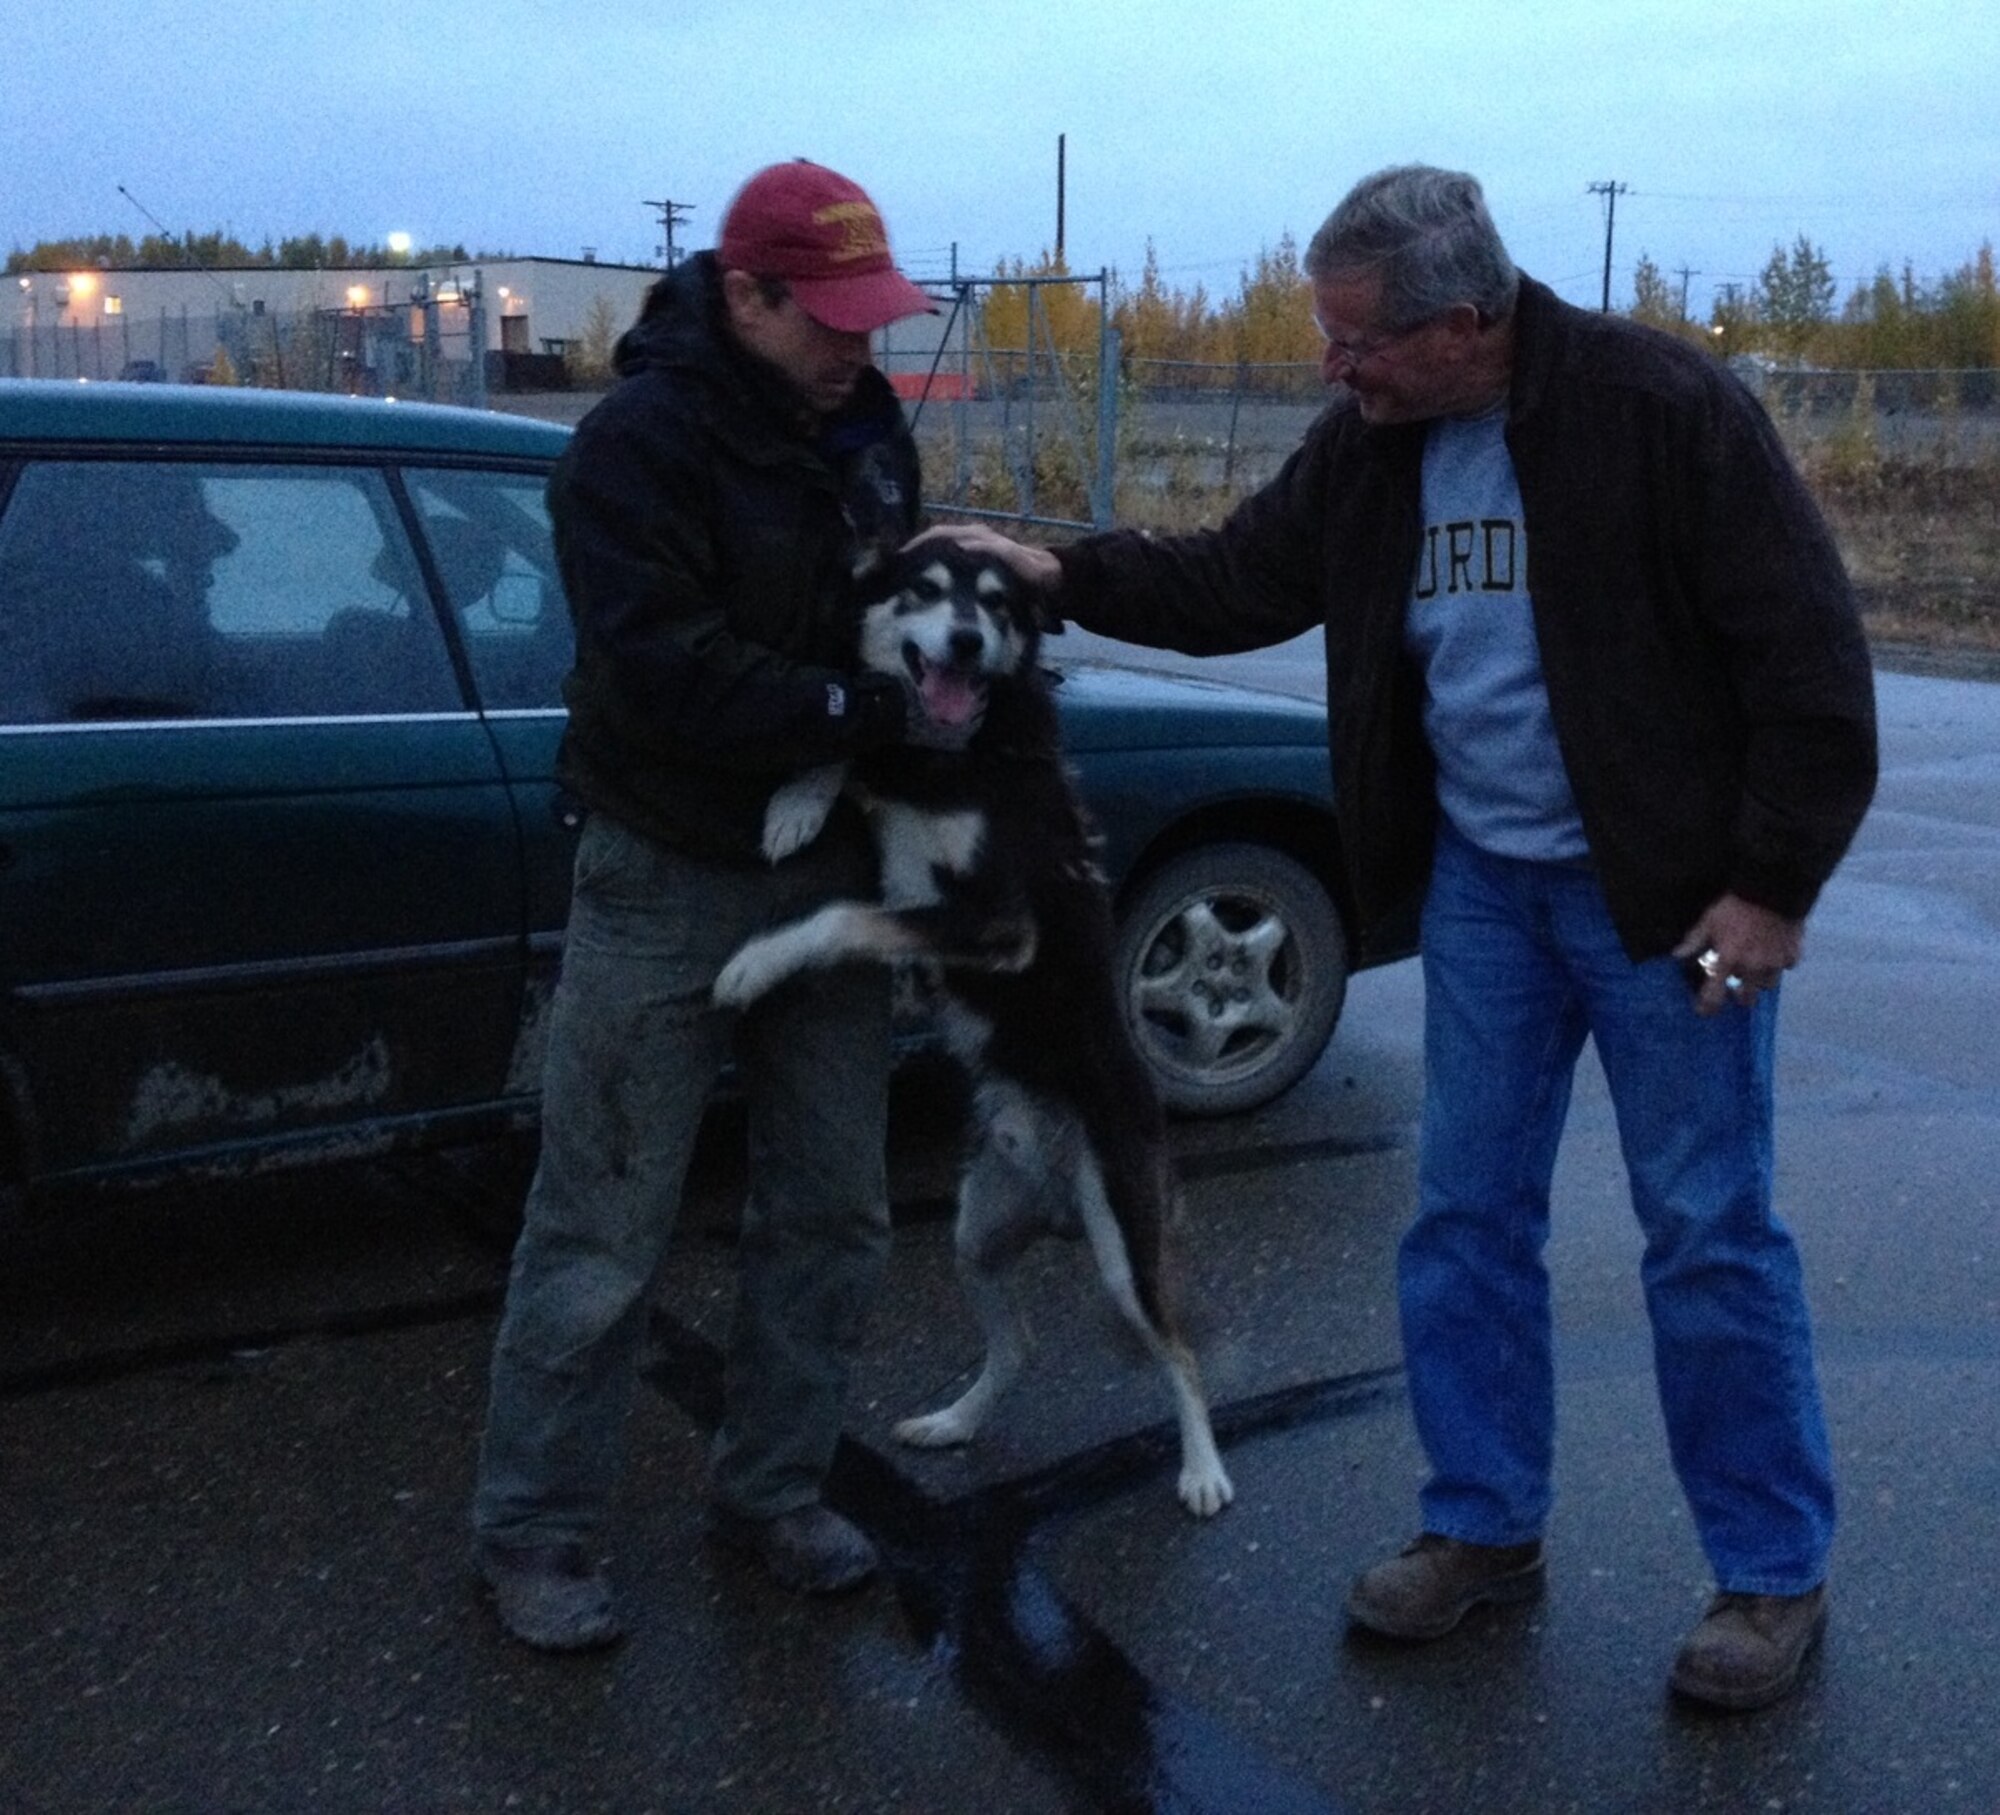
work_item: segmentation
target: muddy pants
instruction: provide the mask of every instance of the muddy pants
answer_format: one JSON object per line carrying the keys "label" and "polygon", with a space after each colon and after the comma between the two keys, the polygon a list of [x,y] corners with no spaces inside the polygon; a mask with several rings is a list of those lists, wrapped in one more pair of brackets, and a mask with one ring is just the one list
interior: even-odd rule
{"label": "muddy pants", "polygon": [[716,1502],[750,1517],[770,1517],[816,1501],[839,1434],[846,1373],[889,1249],[885,1151],[890,989],[885,971],[859,965],[800,976],[738,1015],[711,1006],[713,978],[744,939],[837,898],[873,893],[873,856],[862,833],[834,831],[780,866],[715,864],[668,851],[597,815],[584,828],[546,1061],[541,1152],[498,1331],[473,1517],[479,1536],[511,1546],[585,1541],[602,1528],[619,1471],[623,1428],[645,1338],[650,1290],[669,1240],[693,1143],[712,1087],[733,1050],[750,1123],[749,1189],[739,1251],[739,1287],[726,1358],[726,1408],[711,1462]]}

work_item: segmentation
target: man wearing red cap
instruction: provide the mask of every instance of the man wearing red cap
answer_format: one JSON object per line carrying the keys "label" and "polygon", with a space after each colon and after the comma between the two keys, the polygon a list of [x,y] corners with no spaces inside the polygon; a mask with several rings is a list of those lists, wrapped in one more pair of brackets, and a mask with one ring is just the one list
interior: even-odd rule
{"label": "man wearing red cap", "polygon": [[730,204],[718,245],[667,272],[617,349],[618,385],[583,421],[548,487],[556,544],[578,638],[558,773],[586,810],[543,1084],[542,1147],[498,1335],[474,1507],[475,1563],[509,1632],[543,1650],[589,1649],[619,1636],[596,1546],[609,1508],[649,1303],[706,1099],[732,1052],[749,1110],[751,1165],[722,1421],[712,1456],[710,1532],[804,1593],[846,1589],[875,1570],[873,1545],[819,1497],[837,1439],[848,1363],[890,1242],[884,1159],[890,1033],[887,977],[867,966],[806,976],[737,1016],[710,1004],[712,981],[749,935],[873,887],[873,851],[857,813],[840,808],[815,843],[773,867],[760,852],[765,808],[774,790],[803,771],[878,746],[940,738],[899,681],[854,672],[847,594],[860,555],[904,541],[919,517],[918,458],[893,392],[870,360],[870,332],[934,305],[894,267],[880,215],[859,186],[802,159],[760,171]]}

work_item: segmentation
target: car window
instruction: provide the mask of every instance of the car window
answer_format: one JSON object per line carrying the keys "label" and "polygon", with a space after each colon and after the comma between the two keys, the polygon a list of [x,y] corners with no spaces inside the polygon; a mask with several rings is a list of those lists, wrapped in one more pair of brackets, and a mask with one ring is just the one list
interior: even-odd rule
{"label": "car window", "polygon": [[49,723],[128,718],[235,718],[387,714],[464,709],[446,646],[383,476],[375,470],[298,465],[77,460],[32,463],[23,469],[0,527],[0,722]]}
{"label": "car window", "polygon": [[541,475],[504,472],[432,469],[406,471],[405,478],[464,642],[482,704],[493,710],[559,708],[561,683],[571,664],[574,633],[558,575]]}

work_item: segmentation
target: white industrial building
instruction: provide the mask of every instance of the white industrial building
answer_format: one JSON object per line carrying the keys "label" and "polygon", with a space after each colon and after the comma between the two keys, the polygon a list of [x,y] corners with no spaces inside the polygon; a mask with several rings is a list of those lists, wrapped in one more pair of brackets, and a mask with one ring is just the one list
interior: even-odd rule
{"label": "white industrial building", "polygon": [[317,322],[325,331],[319,337],[355,362],[386,336],[420,344],[429,336],[449,360],[469,361],[476,323],[486,353],[531,361],[558,359],[602,322],[620,331],[634,321],[659,269],[578,259],[509,256],[438,264],[332,269],[151,267],[22,273],[5,280],[10,293],[0,304],[0,375],[115,377],[132,366],[173,379],[200,375],[212,365],[217,346],[277,344],[276,323]]}
{"label": "white industrial building", "polygon": [[[488,390],[544,390],[603,380],[574,357],[585,346],[602,357],[615,335],[634,322],[660,269],[579,259],[512,257],[366,268],[140,267],[17,273],[0,292],[0,377],[156,378],[200,382],[218,374],[220,359],[237,379],[300,388],[483,399]],[[966,317],[940,285],[941,314],[895,324],[877,339],[877,356],[901,392],[953,396],[969,391]]]}

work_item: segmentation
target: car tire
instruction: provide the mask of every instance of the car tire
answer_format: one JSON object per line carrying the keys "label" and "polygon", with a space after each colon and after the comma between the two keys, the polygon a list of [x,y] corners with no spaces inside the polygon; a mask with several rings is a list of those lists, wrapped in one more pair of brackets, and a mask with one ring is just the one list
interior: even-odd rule
{"label": "car tire", "polygon": [[1135,1043],[1168,1110],[1192,1116],[1220,1116],[1259,1107],[1289,1089],[1317,1063],[1344,1006],[1349,963],[1347,940],[1337,909],[1321,884],[1302,864],[1269,846],[1218,842],[1184,851],[1147,878],[1120,910],[1116,942],[1116,982]]}

